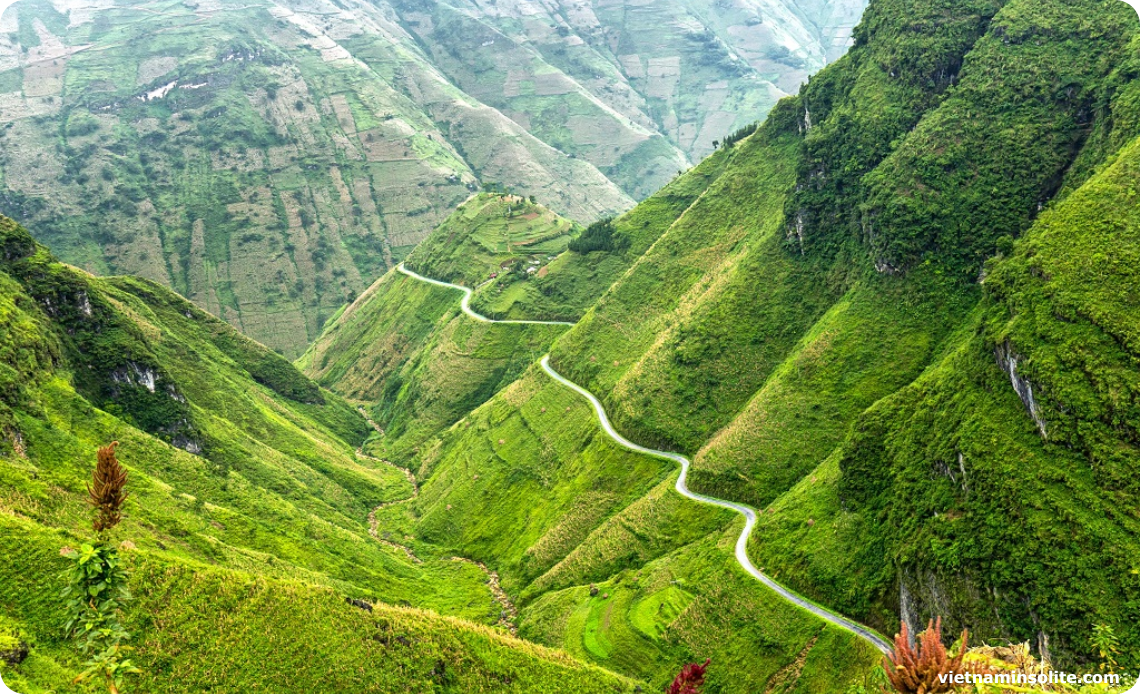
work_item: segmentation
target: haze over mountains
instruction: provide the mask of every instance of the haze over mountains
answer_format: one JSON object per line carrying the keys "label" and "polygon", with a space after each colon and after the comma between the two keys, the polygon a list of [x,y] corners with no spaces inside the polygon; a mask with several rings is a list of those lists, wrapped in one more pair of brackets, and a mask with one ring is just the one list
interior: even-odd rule
{"label": "haze over mountains", "polygon": [[627,209],[712,150],[713,142],[765,115],[774,102],[843,50],[863,4],[855,0],[827,2],[599,4],[387,2],[103,2],[24,0],[5,13],[0,38],[1,209],[25,222],[66,261],[100,274],[130,273],[155,279],[291,358],[301,352],[331,313],[402,257],[472,191],[493,182],[538,199],[583,224]]}
{"label": "haze over mountains", "polygon": [[[11,122],[0,141],[7,206],[29,226],[0,217],[0,654],[27,644],[27,659],[0,667],[22,694],[56,692],[83,670],[85,658],[61,632],[62,547],[92,541],[85,495],[96,447],[117,439],[132,493],[114,545],[127,558],[135,600],[122,611],[142,672],[127,679],[140,692],[662,692],[683,664],[712,658],[704,693],[865,694],[882,689],[881,652],[864,637],[816,617],[742,571],[736,557],[741,516],[676,495],[677,465],[615,443],[588,401],[544,370],[539,360],[599,398],[617,430],[638,444],[687,456],[692,491],[755,508],[756,527],[740,550],[771,579],[885,636],[941,616],[948,636],[969,628],[972,644],[1025,643],[1028,656],[1074,672],[1140,669],[1140,265],[1140,23],[1118,0],[871,0],[844,55],[706,156],[701,139],[749,78],[676,82],[673,100],[646,93],[671,75],[640,27],[724,27],[692,54],[692,70],[724,70],[748,50],[724,38],[769,32],[776,6],[751,26],[734,5],[448,6],[322,8],[164,4],[135,9],[28,6],[8,35]],[[113,262],[139,262],[226,321],[146,277],[107,277]],[[584,65],[605,73],[610,56],[626,81],[589,82]],[[661,165],[695,164],[648,191]],[[232,326],[288,351],[292,362]]]}

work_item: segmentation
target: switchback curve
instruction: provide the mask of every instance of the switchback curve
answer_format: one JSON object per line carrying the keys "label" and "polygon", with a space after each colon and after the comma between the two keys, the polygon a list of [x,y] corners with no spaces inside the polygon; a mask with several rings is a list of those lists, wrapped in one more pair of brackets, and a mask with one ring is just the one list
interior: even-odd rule
{"label": "switchback curve", "polygon": [[473,294],[473,290],[467,287],[425,277],[406,268],[401,262],[397,267],[398,271],[410,277],[434,285],[459,290],[465,294],[460,305],[463,313],[477,321],[489,323],[545,325],[554,325],[573,326],[573,322],[559,321],[517,320],[498,320],[489,318],[477,313],[471,309],[470,304]]}
{"label": "switchback curve", "polygon": [[[690,465],[689,459],[679,454],[652,449],[633,443],[618,433],[609,420],[601,403],[592,393],[559,374],[549,363],[549,354],[540,359],[542,368],[552,379],[578,393],[590,402],[604,431],[621,446],[635,452],[676,462],[682,467],[675,486],[678,493],[691,500],[733,510],[745,517],[745,525],[735,545],[735,557],[743,569],[786,601],[813,614],[826,622],[844,629],[863,639],[885,654],[890,652],[891,646],[885,639],[871,629],[846,618],[799,595],[775,581],[754,566],[747,554],[747,543],[757,521],[757,512],[749,506],[692,492],[687,486],[686,480]],[[473,293],[470,288],[429,278],[409,270],[402,263],[397,266],[398,271],[412,278],[435,285],[462,291],[464,295],[461,306],[463,312],[474,320],[491,323],[565,325],[575,324],[559,321],[493,320],[474,312],[469,305]]]}
{"label": "switchback curve", "polygon": [[678,493],[695,501],[729,509],[745,516],[745,525],[736,543],[735,556],[742,568],[785,600],[808,611],[827,622],[847,630],[866,640],[885,654],[891,650],[890,644],[874,631],[810,601],[778,583],[755,567],[747,554],[747,543],[757,520],[756,511],[749,506],[695,493],[687,487],[686,479],[690,466],[690,460],[679,454],[649,448],[633,443],[616,431],[605,412],[603,405],[593,394],[561,375],[550,366],[548,354],[541,359],[541,367],[551,378],[581,395],[590,402],[604,431],[622,447],[643,454],[676,462],[682,467],[675,486]]}

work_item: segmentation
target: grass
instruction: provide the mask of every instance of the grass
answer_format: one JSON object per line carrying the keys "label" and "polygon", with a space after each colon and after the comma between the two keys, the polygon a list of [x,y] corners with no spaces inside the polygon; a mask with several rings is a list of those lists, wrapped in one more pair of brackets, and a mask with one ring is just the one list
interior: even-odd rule
{"label": "grass", "polygon": [[[327,587],[156,557],[147,552],[128,552],[133,599],[126,626],[134,634],[132,658],[143,670],[130,684],[137,691],[194,692],[289,691],[298,686],[336,691],[397,692],[540,692],[563,686],[586,692],[632,692],[634,682],[576,661],[562,653],[521,641],[488,627],[418,609],[377,604],[370,612],[348,604],[343,595]],[[30,693],[54,691],[77,672],[76,657],[59,637],[60,607],[54,595],[60,588],[58,547],[65,539],[34,524],[4,515],[0,521],[9,537],[21,536],[20,545],[4,547],[13,560],[4,564],[4,612],[18,607],[22,625],[19,633],[32,642],[32,656],[17,667],[4,666],[5,681]]]}
{"label": "grass", "polygon": [[[562,212],[587,221],[629,207],[633,202],[596,168],[551,149],[494,110],[485,107],[429,116],[423,103],[441,100],[468,105],[469,98],[450,84],[416,102],[397,89],[397,74],[439,75],[412,41],[397,47],[370,31],[344,41],[360,60],[331,62],[305,44],[314,40],[304,29],[257,6],[202,12],[167,2],[145,10],[106,8],[73,25],[45,2],[20,9],[17,35],[23,49],[44,51],[33,23],[40,20],[64,47],[91,46],[68,55],[51,53],[39,69],[7,72],[0,80],[18,92],[25,86],[37,117],[27,117],[23,100],[13,104],[2,118],[15,124],[4,132],[2,211],[23,221],[64,260],[99,274],[135,274],[171,287],[249,335],[294,359],[319,335],[326,319],[406,254],[398,250],[418,243],[478,186],[478,173],[523,192],[538,192]],[[509,156],[489,151],[484,142],[509,140]],[[162,96],[144,98],[172,82],[176,85]]]}
{"label": "grass", "polygon": [[[433,286],[392,271],[337,317],[297,364],[305,373],[350,398],[369,402],[373,416],[386,433],[368,446],[372,453],[406,464],[424,442],[475,408],[519,376],[525,368],[543,354],[565,327],[544,325],[501,325],[472,321],[459,313],[459,291]],[[537,252],[545,263],[547,255],[564,249],[574,225],[543,208],[514,198],[510,203],[499,195],[480,195],[459,209],[407,259],[412,268],[433,277],[474,287],[506,261],[520,266]],[[507,207],[515,208],[514,216],[506,217]]]}
{"label": "grass", "polygon": [[563,252],[572,235],[578,231],[576,225],[542,206],[519,196],[482,193],[475,196],[462,205],[425,239],[407,259],[408,267],[426,276],[473,288],[483,284],[490,276],[517,271],[525,275],[525,266],[536,264],[540,268],[548,264],[548,258]]}
{"label": "grass", "polygon": [[[415,547],[422,561],[368,537],[367,517],[372,506],[409,497],[413,489],[400,471],[353,454],[369,428],[345,401],[307,380],[286,360],[153,282],[126,277],[96,278],[58,262],[11,219],[0,222],[0,351],[4,365],[0,371],[0,555],[0,638],[15,636],[32,645],[32,656],[3,676],[23,691],[56,691],[78,673],[78,657],[61,633],[61,547],[91,540],[85,487],[98,446],[117,439],[131,494],[117,537],[129,540],[135,600],[126,614],[143,674],[137,684],[140,691],[248,691],[251,686],[281,692],[299,684],[348,691],[547,691],[565,681],[581,691],[630,691],[633,682],[491,629],[500,617],[482,569],[421,543]],[[349,597],[377,604],[370,614],[348,604]]]}
{"label": "grass", "polygon": [[[710,656],[720,665],[717,688],[741,682],[757,687],[792,660],[810,640],[813,618],[796,613],[739,570],[729,550],[738,526],[729,512],[688,502],[670,490],[675,477],[673,465],[619,449],[599,431],[586,402],[534,369],[455,425],[417,457],[417,475],[424,481],[419,498],[410,503],[415,535],[424,542],[457,549],[498,569],[504,588],[521,599],[521,635],[563,649],[606,667],[663,686],[683,662]],[[768,659],[741,658],[757,634],[750,625],[770,617],[777,621],[763,631],[773,650]],[[845,677],[870,666],[874,656],[849,636]],[[750,604],[737,614],[725,614],[724,600]],[[659,593],[674,584],[692,599],[685,609],[676,592]],[[669,607],[653,608],[648,628],[644,599]],[[668,631],[669,637],[646,635],[645,629]],[[664,610],[678,610],[678,617],[665,619]],[[705,640],[709,629],[716,630],[717,639]]]}
{"label": "grass", "polygon": [[[709,655],[726,662],[717,681],[763,683],[791,666],[793,683],[804,673],[793,666],[817,636],[794,628],[765,632],[773,654],[759,666],[736,657],[750,637],[738,619],[720,614],[711,595],[727,581],[758,610],[803,622],[750,579],[735,575],[731,555],[713,538],[731,537],[732,514],[687,502],[670,490],[675,475],[672,465],[619,450],[598,432],[586,403],[533,369],[436,436],[424,425],[417,447],[402,445],[397,419],[376,418],[395,425],[369,446],[412,468],[423,484],[418,499],[379,514],[380,527],[397,536],[413,537],[415,546],[444,547],[488,563],[499,572],[505,589],[520,600],[523,634],[629,675],[664,684],[682,663]],[[602,260],[603,272],[616,279],[640,252],[663,253],[675,234],[693,233],[689,225],[711,225],[724,207],[714,202],[723,190],[740,190],[772,167],[787,180],[779,154],[789,148],[786,141],[770,146],[752,143],[725,150],[614,224],[630,242],[616,252],[587,254],[565,253],[552,263],[545,279],[554,286]],[[350,369],[337,373],[334,360],[361,344],[405,345],[405,338],[443,345],[458,344],[454,336],[491,330],[455,314],[457,294],[393,276],[360,300],[328,332],[329,339],[300,362],[311,373],[328,354],[326,383],[349,394],[354,382]],[[386,377],[401,392],[437,392],[459,349],[443,349],[422,360],[410,379]],[[432,265],[438,255],[445,263],[436,272],[463,276],[461,257],[486,258],[465,237],[445,227],[438,233],[449,242],[424,246],[419,262]],[[699,649],[666,633],[682,612],[692,612],[690,619],[717,624],[724,643],[699,642]],[[874,658],[849,637],[841,637],[834,647],[853,650],[844,677],[857,682]],[[412,324],[436,314],[423,311],[428,291],[449,302],[452,309],[417,330],[395,333],[396,326]],[[626,589],[627,580],[652,566],[659,585],[648,591]],[[779,195],[738,223],[741,228],[779,207]],[[503,329],[503,340],[519,343],[519,326],[491,326]],[[367,376],[376,377],[376,362],[364,357],[352,369],[373,365]],[[591,582],[613,599],[589,596]],[[674,580],[684,581],[680,594],[665,591]],[[455,370],[469,382],[472,365]],[[707,574],[709,560],[723,573]],[[631,273],[653,264],[635,263]],[[768,246],[770,264],[777,252]]]}

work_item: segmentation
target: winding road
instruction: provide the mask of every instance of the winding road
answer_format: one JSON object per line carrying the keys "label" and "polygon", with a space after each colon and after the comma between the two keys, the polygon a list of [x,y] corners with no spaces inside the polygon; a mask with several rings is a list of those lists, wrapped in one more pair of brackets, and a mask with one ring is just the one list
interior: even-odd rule
{"label": "winding road", "polygon": [[401,262],[396,269],[400,272],[415,279],[438,286],[459,290],[463,292],[464,296],[461,303],[461,310],[468,316],[480,322],[510,324],[537,325],[552,325],[573,326],[574,322],[558,321],[516,320],[498,320],[489,318],[478,313],[471,309],[470,302],[473,296],[473,290],[463,286],[429,278],[418,274],[406,268]]}
{"label": "winding road", "polygon": [[[680,454],[648,448],[631,442],[615,430],[598,398],[590,392],[561,375],[550,365],[548,354],[540,361],[543,370],[554,380],[584,397],[590,402],[604,431],[619,445],[632,451],[678,463],[682,469],[675,485],[678,493],[691,500],[732,510],[745,517],[745,525],[735,545],[735,558],[744,570],[788,602],[815,615],[826,622],[844,629],[860,637],[885,654],[890,652],[892,646],[884,638],[872,630],[825,608],[799,595],[775,581],[754,566],[747,553],[748,540],[757,522],[756,510],[745,505],[695,493],[688,488],[686,481],[691,461]],[[464,291],[462,311],[475,320],[500,323],[574,325],[566,322],[554,321],[493,320],[474,312],[469,305],[473,290],[466,287],[428,278],[406,269],[402,263],[396,268],[402,273],[416,279],[435,285]]]}

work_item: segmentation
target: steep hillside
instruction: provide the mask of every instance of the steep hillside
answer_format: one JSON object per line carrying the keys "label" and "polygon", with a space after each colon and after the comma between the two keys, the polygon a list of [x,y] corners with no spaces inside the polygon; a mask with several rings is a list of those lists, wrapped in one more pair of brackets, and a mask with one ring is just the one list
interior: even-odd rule
{"label": "steep hillside", "polygon": [[316,336],[325,318],[405,254],[482,181],[494,181],[543,198],[549,205],[587,221],[628,207],[632,201],[594,167],[551,148],[496,111],[469,99],[429,64],[390,16],[374,6],[289,8],[273,4],[223,3],[205,7],[171,3],[116,8],[64,7],[62,14],[47,3],[21,2],[4,16],[9,31],[0,35],[0,65],[5,68],[0,111],[5,212],[26,221],[66,260],[98,274],[133,273],[164,283],[258,339],[294,357]]}
{"label": "steep hillside", "polygon": [[[1129,198],[1137,129],[1135,15],[1123,5],[1099,2],[994,3],[881,0],[871,4],[850,52],[777,107],[756,133],[718,153],[718,167],[699,193],[660,218],[651,237],[609,280],[609,287],[550,349],[555,368],[602,397],[620,430],[636,442],[692,455],[691,486],[706,493],[755,505],[765,512],[749,550],[756,565],[824,604],[893,634],[900,617],[915,628],[941,614],[952,632],[967,626],[977,638],[1029,640],[1036,651],[1069,668],[1091,668],[1093,628],[1113,630],[1120,642],[1120,665],[1140,663],[1133,616],[1136,505],[1130,494],[1136,471],[1134,305],[1135,210]],[[505,588],[518,594],[524,633],[631,674],[656,680],[678,656],[726,662],[715,686],[747,680],[759,687],[790,662],[837,657],[854,643],[797,641],[796,613],[749,582],[730,565],[728,520],[665,495],[670,469],[599,441],[590,411],[533,370],[403,461],[424,481],[418,500],[381,520],[426,541],[462,549],[501,571]],[[774,618],[771,666],[731,659],[747,628],[704,606],[726,600],[723,587],[756,619]],[[615,221],[614,235],[654,209],[652,199]],[[694,639],[690,618],[717,638]],[[667,616],[651,627],[645,609]],[[571,250],[550,266],[580,258]]]}
{"label": "steep hillside", "polygon": [[[538,198],[552,209],[584,223],[622,211],[660,187],[739,126],[761,117],[777,99],[845,48],[847,32],[863,7],[860,0],[780,2],[769,8],[716,8],[663,2],[660,11],[512,6],[304,1],[139,2],[114,6],[80,0],[21,0],[3,14],[0,46],[0,211],[21,220],[67,261],[97,274],[131,273],[163,283],[292,359],[316,337],[327,317],[397,262],[472,191],[493,183]],[[652,32],[632,29],[651,16]]]}
{"label": "steep hillside", "polygon": [[[371,452],[403,462],[420,444],[490,398],[544,353],[566,326],[493,324],[467,320],[458,310],[458,291],[427,284],[392,270],[335,317],[296,365],[314,380],[352,400],[366,402],[386,435],[368,444]],[[719,175],[732,153],[726,150],[711,157],[614,222],[616,248],[583,253],[566,251],[552,257],[580,230],[540,205],[511,196],[483,194],[471,198],[446,220],[408,257],[407,264],[417,272],[475,289],[471,305],[485,315],[513,320],[574,321]]]}
{"label": "steep hillside", "polygon": [[[1014,466],[1012,452],[972,436],[967,421],[986,421],[985,431],[1032,429],[1041,411],[982,414],[1002,400],[1072,379],[1059,355],[1027,365],[1025,349],[995,324],[982,334],[981,307],[993,302],[1005,259],[983,272],[983,260],[1016,248],[1047,264],[1030,228],[1036,215],[1054,195],[1063,198],[1135,134],[1129,52],[1134,18],[1114,5],[1011,2],[1003,7],[890,1],[871,4],[851,52],[775,112],[755,139],[780,133],[797,143],[764,161],[786,161],[785,174],[734,194],[706,195],[598,303],[582,322],[555,345],[552,359],[560,370],[602,395],[630,438],[695,454],[693,485],[710,493],[771,507],[752,550],[755,559],[819,600],[889,630],[900,615],[916,626],[935,613],[948,617],[952,630],[968,625],[979,637],[1028,639],[1062,663],[1086,662],[1093,625],[1107,624],[1131,644],[1132,628],[1105,616],[1104,600],[1123,606],[1136,588],[1119,572],[1097,593],[1082,566],[1110,566],[1129,523],[1081,496],[1098,487],[1108,501],[1116,488],[1105,479],[1091,485],[1073,460],[1098,469],[1107,449],[1117,470],[1136,470],[1137,459],[1117,404],[1132,397],[1113,386],[1110,407],[1086,398],[1057,405],[1069,418],[1115,422],[1093,448],[1058,440],[1045,445],[1049,465]],[[1130,238],[1099,236],[1095,247],[1069,247],[1070,258],[1127,256]],[[1052,309],[1041,297],[1022,292],[1010,316],[1059,315],[1062,325],[1081,309]],[[1082,366],[1094,384],[1116,369]],[[932,489],[956,483],[958,498]],[[1117,219],[1130,220],[1130,207],[1115,207]],[[1039,508],[1038,527],[1021,519]],[[1059,492],[1052,503],[1042,484]],[[1088,511],[1073,516],[1069,503]]]}
{"label": "steep hillside", "polygon": [[574,4],[566,3],[393,2],[393,7],[439,68],[467,93],[507,115],[549,144],[589,161],[639,200],[658,189],[685,160],[697,161],[711,153],[726,135],[765,116],[777,99],[795,91],[810,74],[842,55],[850,43],[850,32],[866,4],[857,0],[827,2],[774,2],[763,5],[665,1]]}
{"label": "steep hillside", "polygon": [[[296,687],[331,692],[549,692],[565,686],[581,692],[634,692],[637,684],[595,667],[586,666],[563,653],[515,639],[495,629],[417,609],[376,604],[368,611],[347,603],[342,594],[309,583],[262,577],[244,572],[166,560],[130,550],[133,600],[126,627],[135,635],[133,659],[143,672],[127,680],[131,692],[202,692],[294,691]],[[56,639],[63,617],[57,597],[61,587],[58,548],[71,538],[6,514],[0,516],[4,548],[11,560],[0,567],[4,580],[0,595],[6,607],[15,605],[16,619],[0,611],[0,631],[16,634],[31,649],[28,658],[16,666],[0,660],[4,682],[22,694],[49,694],[69,685],[79,670],[73,650]]]}
{"label": "steep hillside", "polygon": [[[0,630],[31,642],[33,655],[13,672],[5,662],[4,679],[28,692],[57,690],[78,672],[78,656],[62,639],[60,547],[90,540],[89,510],[85,501],[95,447],[116,439],[129,475],[130,496],[119,536],[129,540],[136,602],[127,613],[144,673],[141,691],[248,691],[251,681],[273,688],[300,680],[341,688],[452,687],[447,691],[542,691],[567,677],[597,691],[629,691],[633,684],[482,626],[498,623],[500,611],[481,568],[425,546],[414,555],[368,531],[368,516],[375,506],[407,498],[415,492],[401,471],[353,452],[369,427],[343,400],[309,381],[284,359],[153,282],[128,277],[96,278],[57,261],[20,226],[0,218],[0,519],[4,561],[0,563]],[[371,616],[345,602],[350,598],[413,606],[419,610],[377,605]],[[361,668],[362,659],[375,659],[375,667]],[[316,662],[312,647],[329,655]]]}
{"label": "steep hillside", "polygon": [[[296,364],[311,377],[351,399],[368,403],[384,435],[370,452],[403,461],[422,442],[478,406],[514,379],[548,349],[549,345],[567,327],[562,325],[503,325],[469,320],[459,310],[460,291],[424,283],[393,269],[331,321],[324,332]],[[576,226],[539,205],[515,197],[483,194],[470,199],[443,223],[408,257],[410,267],[447,281],[496,293],[497,287],[485,284],[489,277],[513,268],[525,278],[527,268],[543,268],[531,274],[544,274],[551,255],[565,248]]]}
{"label": "steep hillside", "polygon": [[538,266],[538,273],[552,257],[565,250],[576,230],[576,225],[537,203],[514,195],[482,194],[464,203],[407,257],[406,266],[434,278],[475,288],[489,279],[509,270],[525,272],[528,266]]}

